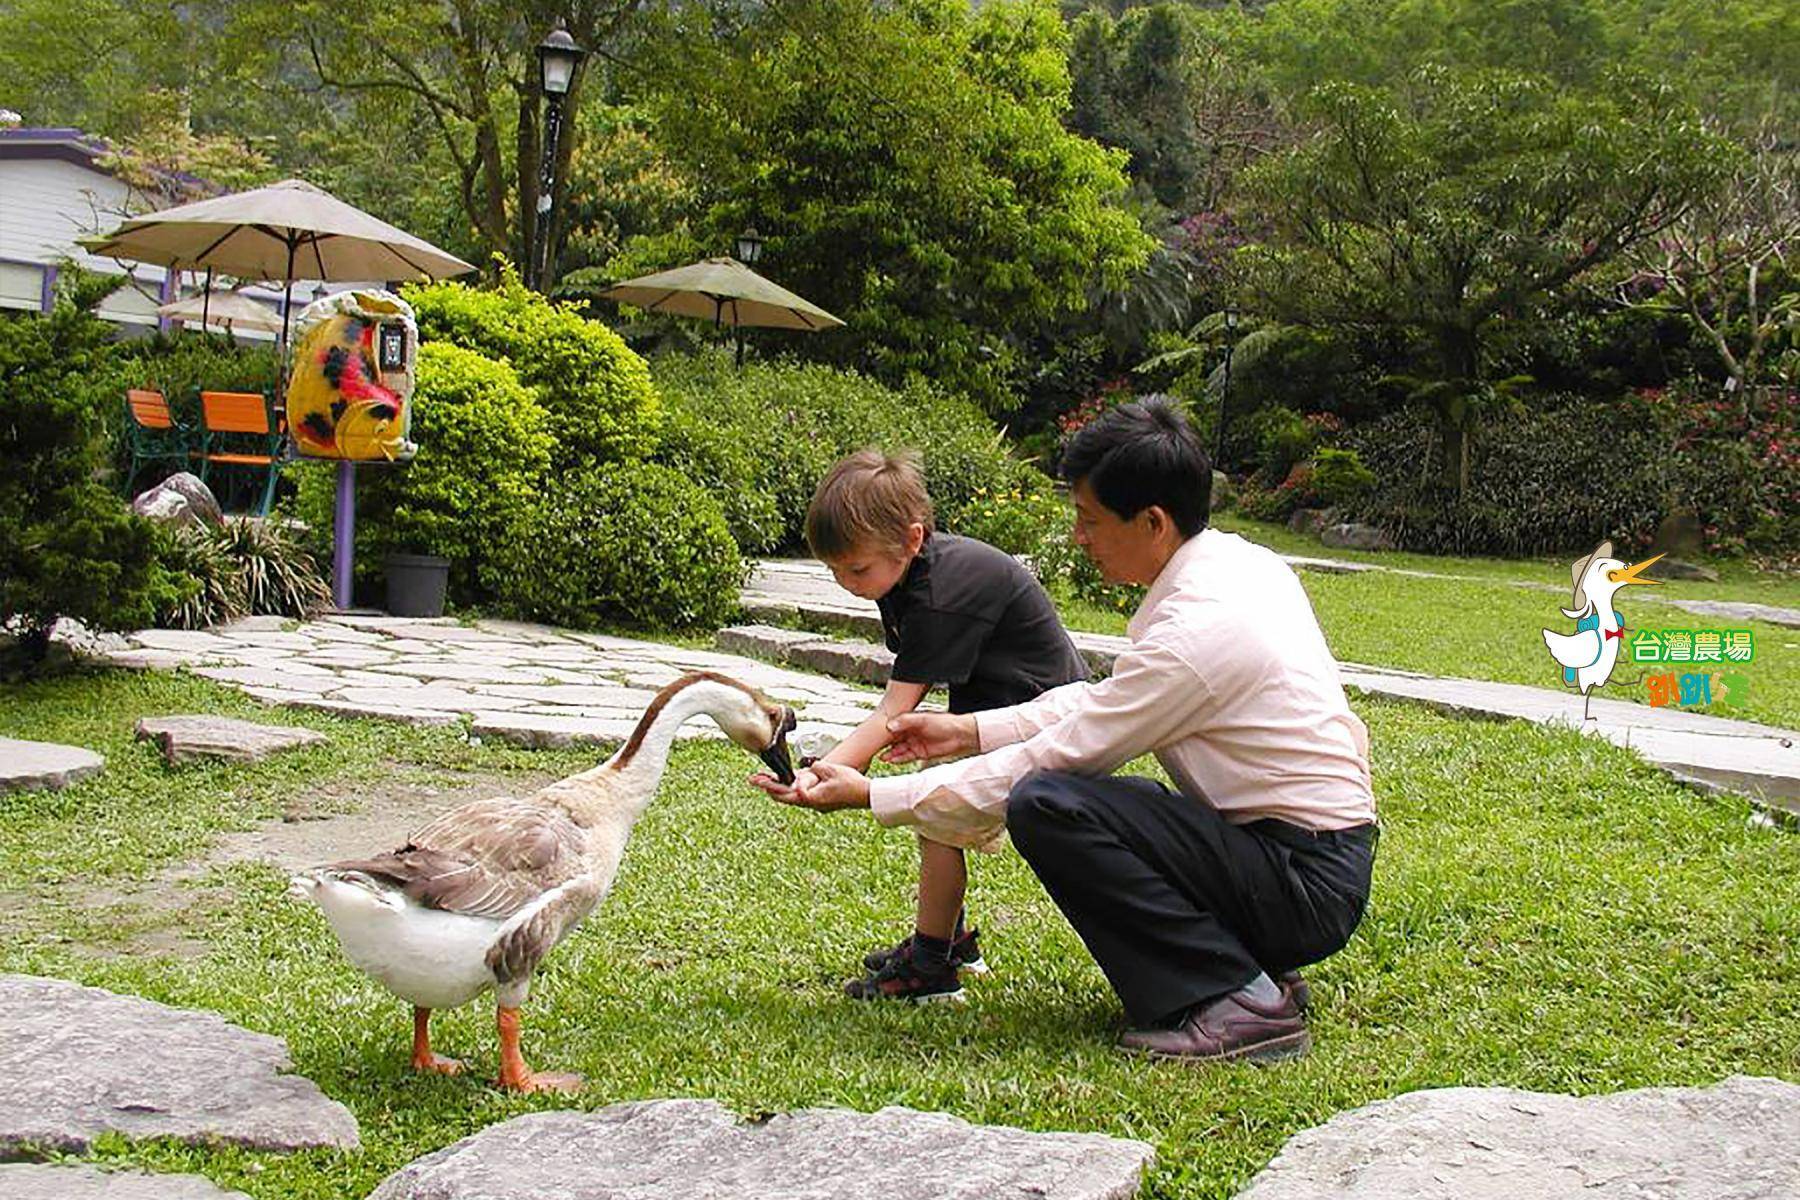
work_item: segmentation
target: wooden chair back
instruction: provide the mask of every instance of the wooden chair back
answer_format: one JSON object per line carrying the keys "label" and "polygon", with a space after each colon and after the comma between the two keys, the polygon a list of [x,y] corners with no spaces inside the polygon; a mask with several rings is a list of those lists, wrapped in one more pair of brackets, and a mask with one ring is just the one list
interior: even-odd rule
{"label": "wooden chair back", "polygon": [[129,411],[134,421],[143,428],[165,430],[174,428],[174,419],[165,397],[161,392],[147,389],[128,389],[126,393]]}
{"label": "wooden chair back", "polygon": [[262,394],[202,390],[200,394],[203,426],[211,433],[240,433],[268,435],[272,433],[268,403]]}

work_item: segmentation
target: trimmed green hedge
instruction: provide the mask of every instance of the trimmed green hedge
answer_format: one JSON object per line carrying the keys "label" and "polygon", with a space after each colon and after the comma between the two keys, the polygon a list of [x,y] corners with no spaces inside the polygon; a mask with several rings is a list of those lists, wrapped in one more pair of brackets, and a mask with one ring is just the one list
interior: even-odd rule
{"label": "trimmed green hedge", "polygon": [[734,615],[745,576],[743,563],[719,505],[705,489],[669,468],[647,462],[594,467],[564,478],[532,508],[516,537],[500,548],[495,558],[500,604],[514,615],[580,629],[619,622],[640,627],[718,627]]}
{"label": "trimmed green hedge", "polygon": [[554,304],[528,289],[509,270],[496,290],[478,289],[450,282],[404,288],[402,294],[414,308],[422,342],[448,342],[512,364],[522,382],[536,389],[540,403],[549,414],[561,466],[644,457],[656,449],[662,424],[661,409],[647,364],[610,328],[582,316],[574,306]]}

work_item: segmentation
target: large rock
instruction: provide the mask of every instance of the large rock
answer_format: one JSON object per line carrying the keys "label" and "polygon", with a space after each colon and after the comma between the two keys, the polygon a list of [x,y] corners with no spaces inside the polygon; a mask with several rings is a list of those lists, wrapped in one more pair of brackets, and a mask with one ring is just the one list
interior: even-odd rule
{"label": "large rock", "polygon": [[1593,1200],[1600,1197],[1632,1197],[1644,1200],[1756,1200],[1800,1196],[1800,1086],[1772,1079],[1733,1077],[1709,1088],[1648,1088],[1587,1098],[1502,1088],[1455,1088],[1415,1092],[1339,1115],[1296,1136],[1236,1200],[1517,1200]]}
{"label": "large rock", "polygon": [[1306,536],[1320,536],[1326,528],[1339,523],[1339,511],[1334,508],[1302,508],[1296,510],[1291,514],[1286,527],[1292,532]]}
{"label": "large rock", "polygon": [[108,1171],[85,1165],[0,1164],[0,1195],[13,1200],[249,1200],[242,1192],[226,1191],[200,1175],[155,1175],[133,1170]]}
{"label": "large rock", "polygon": [[1373,526],[1357,523],[1340,523],[1326,526],[1320,534],[1323,545],[1332,548],[1344,548],[1360,550],[1394,550],[1394,544],[1385,531]]}
{"label": "large rock", "polygon": [[154,487],[138,495],[132,505],[133,512],[152,520],[176,525],[201,526],[223,526],[224,518],[220,505],[206,483],[191,473],[181,472],[169,477]]}
{"label": "large rock", "polygon": [[891,1107],[872,1114],[832,1109],[811,1109],[746,1124],[713,1100],[661,1100],[614,1105],[593,1113],[547,1112],[517,1117],[415,1161],[387,1178],[368,1200],[531,1200],[553,1196],[560,1200],[861,1200],[877,1195],[890,1200],[1124,1200],[1138,1192],[1142,1172],[1153,1156],[1150,1145],[1095,1134],[1043,1133],[969,1124],[952,1116]]}
{"label": "large rock", "polygon": [[1665,580],[1682,580],[1712,582],[1717,582],[1719,578],[1717,572],[1709,568],[1672,556],[1665,556],[1654,563],[1643,572],[1646,578]]}
{"label": "large rock", "polygon": [[168,763],[172,766],[203,759],[249,762],[259,761],[281,750],[322,743],[328,740],[324,734],[306,728],[258,724],[250,721],[207,715],[176,715],[140,718],[135,730],[135,739],[154,741],[160,746]]}
{"label": "large rock", "polygon": [[54,979],[9,974],[0,977],[0,1156],[24,1148],[80,1153],[104,1132],[135,1138],[167,1137],[193,1142],[221,1141],[264,1150],[360,1146],[357,1122],[344,1106],[325,1097],[309,1079],[285,1073],[292,1066],[283,1040],[242,1029],[214,1014],[185,1010]]}
{"label": "large rock", "polygon": [[0,737],[0,793],[18,790],[60,790],[103,769],[105,760],[100,754],[80,747]]}
{"label": "large rock", "polygon": [[1215,513],[1230,507],[1237,498],[1235,486],[1224,472],[1215,468],[1212,472],[1209,511]]}

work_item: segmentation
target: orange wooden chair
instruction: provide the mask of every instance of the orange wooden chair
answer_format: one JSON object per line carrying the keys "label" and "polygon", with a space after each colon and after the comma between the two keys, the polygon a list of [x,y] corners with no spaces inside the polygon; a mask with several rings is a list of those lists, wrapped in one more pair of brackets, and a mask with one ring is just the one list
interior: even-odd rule
{"label": "orange wooden chair", "polygon": [[265,516],[271,506],[280,469],[283,432],[274,416],[269,398],[262,394],[201,390],[200,397],[202,435],[199,454],[202,460],[201,478],[204,482],[212,465],[263,469],[265,479],[256,515]]}
{"label": "orange wooden chair", "polygon": [[195,452],[194,437],[195,431],[175,418],[162,392],[148,389],[127,389],[126,394],[126,429],[131,461],[124,484],[127,497],[143,463],[156,460],[171,459],[185,463]]}

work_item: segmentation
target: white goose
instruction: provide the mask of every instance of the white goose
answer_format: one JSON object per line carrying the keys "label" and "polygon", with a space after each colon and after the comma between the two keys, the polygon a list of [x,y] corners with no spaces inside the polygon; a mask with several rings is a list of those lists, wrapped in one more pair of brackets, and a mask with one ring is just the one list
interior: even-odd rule
{"label": "white goose", "polygon": [[318,903],[353,964],[414,1007],[413,1068],[455,1075],[462,1064],[431,1052],[428,1020],[433,1009],[458,1007],[495,987],[501,1048],[500,1086],[517,1091],[576,1090],[580,1076],[533,1072],[520,1052],[518,1010],[528,993],[533,974],[549,952],[595,908],[612,886],[632,826],[656,794],[678,726],[704,712],[737,744],[759,755],[785,782],[794,778],[784,737],[796,725],[792,710],[725,676],[703,671],[682,677],[660,691],[620,751],[597,768],[561,780],[524,799],[496,798],[472,802],[438,817],[390,853],[320,866],[292,878],[293,891]]}

